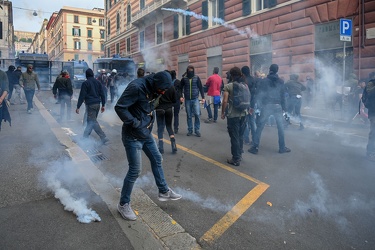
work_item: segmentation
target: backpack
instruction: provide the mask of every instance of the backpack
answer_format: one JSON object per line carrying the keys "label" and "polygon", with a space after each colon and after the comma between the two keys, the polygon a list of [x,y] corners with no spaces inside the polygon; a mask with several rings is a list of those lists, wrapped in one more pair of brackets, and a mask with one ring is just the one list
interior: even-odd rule
{"label": "backpack", "polygon": [[232,97],[233,103],[233,107],[238,110],[240,110],[242,111],[247,109],[250,108],[250,101],[251,97],[249,89],[247,84],[243,82],[237,83],[239,82],[234,81],[233,84],[233,99]]}

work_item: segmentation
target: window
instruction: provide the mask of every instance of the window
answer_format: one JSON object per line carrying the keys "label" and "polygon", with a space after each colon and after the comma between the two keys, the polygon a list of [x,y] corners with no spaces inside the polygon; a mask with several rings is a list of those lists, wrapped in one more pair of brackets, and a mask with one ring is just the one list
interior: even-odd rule
{"label": "window", "polygon": [[74,49],[78,49],[77,50],[81,49],[81,42],[79,41],[74,41]]}
{"label": "window", "polygon": [[81,36],[81,30],[78,28],[72,28],[72,35],[75,36]]}
{"label": "window", "polygon": [[[174,39],[176,39],[180,37],[185,36],[190,34],[190,16],[186,16],[181,14],[176,14],[174,17]],[[188,8],[187,11],[190,11]]]}
{"label": "window", "polygon": [[101,39],[105,39],[105,30],[100,30],[100,37]]}
{"label": "window", "polygon": [[88,38],[92,38],[92,31],[93,30],[89,29],[87,31],[87,36]]}
{"label": "window", "polygon": [[91,17],[87,17],[87,24],[91,25],[92,23],[92,18]]}
{"label": "window", "polygon": [[74,60],[77,61],[79,60],[79,54],[75,54],[74,56]]}
{"label": "window", "polygon": [[145,32],[143,31],[142,30],[139,34],[139,42],[140,50],[144,49],[144,36]]}
{"label": "window", "polygon": [[131,8],[130,3],[127,7],[127,24],[129,25],[131,22]]}
{"label": "window", "polygon": [[156,44],[161,44],[163,41],[163,28],[162,23],[158,23],[157,25],[156,23]]}
{"label": "window", "polygon": [[277,5],[277,0],[256,0],[255,3],[254,9],[257,11],[262,10],[266,8],[271,8]]}
{"label": "window", "polygon": [[105,50],[105,46],[104,43],[101,43],[101,51],[104,51]]}
{"label": "window", "polygon": [[93,50],[93,43],[92,42],[88,42],[88,50],[91,51]]}
{"label": "window", "polygon": [[131,50],[131,40],[129,36],[126,40],[126,50],[127,54],[130,54]]}
{"label": "window", "polygon": [[109,24],[111,24],[110,21],[111,20],[108,20],[107,31],[107,35],[110,36],[110,31],[111,25]]}
{"label": "window", "polygon": [[224,22],[224,0],[207,0],[202,2],[202,15],[205,16],[209,17],[209,21],[202,20],[202,29],[207,29],[208,27],[212,27],[217,25],[220,23],[216,21],[214,21],[214,18],[218,18],[223,20]]}
{"label": "window", "polygon": [[79,23],[79,16],[78,15],[74,15],[74,23]]}
{"label": "window", "polygon": [[251,14],[251,0],[243,0],[242,3],[242,14],[243,16],[247,16],[247,15]]}
{"label": "window", "polygon": [[120,50],[120,43],[116,43],[116,45],[115,49],[116,49],[115,53],[117,54],[121,53],[119,52]]}
{"label": "window", "polygon": [[120,13],[117,13],[116,18],[116,30],[119,31],[120,29]]}
{"label": "window", "polygon": [[141,9],[145,8],[145,0],[140,0],[140,9]]}
{"label": "window", "polygon": [[110,57],[110,47],[108,47],[107,50],[107,57]]}
{"label": "window", "polygon": [[103,18],[100,18],[99,21],[99,26],[105,26],[105,23]]}

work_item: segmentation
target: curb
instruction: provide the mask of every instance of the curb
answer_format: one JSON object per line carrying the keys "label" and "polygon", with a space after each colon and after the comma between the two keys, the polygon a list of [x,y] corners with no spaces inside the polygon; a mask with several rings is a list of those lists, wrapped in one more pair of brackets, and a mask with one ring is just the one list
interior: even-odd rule
{"label": "curb", "polygon": [[201,249],[196,239],[186,232],[183,228],[158,206],[139,188],[134,188],[132,206],[139,213],[137,221],[131,222],[123,219],[117,211],[117,205],[119,198],[119,192],[111,185],[106,177],[93,163],[85,152],[75,143],[71,139],[65,132],[36,96],[34,101],[40,113],[50,127],[53,133],[61,144],[65,146],[68,153],[71,159],[77,166],[92,190],[106,203],[108,208],[135,249]]}

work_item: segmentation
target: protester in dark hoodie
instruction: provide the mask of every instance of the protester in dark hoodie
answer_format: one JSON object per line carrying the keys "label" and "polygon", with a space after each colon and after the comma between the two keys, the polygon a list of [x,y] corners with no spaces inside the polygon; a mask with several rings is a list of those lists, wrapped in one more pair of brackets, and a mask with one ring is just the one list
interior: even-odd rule
{"label": "protester in dark hoodie", "polygon": [[362,100],[365,106],[368,110],[368,118],[370,122],[370,132],[369,134],[367,148],[366,147],[367,153],[367,158],[372,161],[375,161],[375,72],[373,72],[369,74],[369,82],[367,83],[362,96]]}
{"label": "protester in dark hoodie", "polygon": [[[250,105],[251,107],[250,111],[247,116],[247,125],[244,132],[244,143],[246,144],[250,144],[254,139],[256,129],[255,118],[256,114],[254,113],[255,101],[256,84],[256,80],[250,73],[250,68],[247,66],[243,66],[241,69],[241,73],[243,74],[244,82],[246,82],[250,91],[251,95],[251,103]],[[248,132],[251,132],[252,141],[250,142],[249,134],[251,134]]]}
{"label": "protester in dark hoodie", "polygon": [[201,94],[202,99],[202,103],[204,103],[204,93],[202,84],[199,76],[195,75],[194,67],[192,65],[188,65],[186,73],[186,77],[181,78],[181,92],[184,96],[180,99],[183,103],[185,99],[185,106],[187,115],[187,119],[188,131],[187,136],[191,136],[193,132],[193,126],[192,117],[194,116],[195,119],[194,124],[194,131],[197,137],[201,137],[200,128],[200,115],[201,115],[199,99],[199,94]]}
{"label": "protester in dark hoodie", "polygon": [[[102,113],[105,111],[105,104],[106,100],[102,85],[99,81],[95,79],[93,71],[90,68],[86,70],[86,78],[87,80],[83,82],[81,88],[78,100],[77,105],[76,113],[79,114],[79,110],[84,101],[86,105],[87,119],[87,125],[84,132],[83,137],[88,138],[93,129],[97,133],[100,138],[103,145],[109,141],[105,134],[101,128],[97,120],[97,117],[100,109]],[[100,107],[100,103],[102,103],[101,109]]]}
{"label": "protester in dark hoodie", "polygon": [[158,147],[161,154],[164,154],[163,139],[164,128],[166,128],[171,142],[172,149],[172,153],[177,153],[177,148],[173,129],[172,128],[173,112],[172,108],[175,102],[176,102],[176,98],[177,94],[174,86],[173,85],[166,90],[164,94],[160,96],[156,110],[157,125],[158,137]]}
{"label": "protester in dark hoodie", "polygon": [[9,121],[10,123],[10,117],[9,112],[7,108],[7,106],[5,102],[5,99],[8,94],[9,90],[9,83],[7,75],[4,71],[0,70],[0,132],[1,130],[1,124],[3,120],[5,121]]}
{"label": "protester in dark hoodie", "polygon": [[15,70],[15,66],[11,65],[8,68],[8,70],[6,72],[8,78],[9,86],[8,101],[10,101],[12,105],[15,104],[11,102],[11,100],[12,96],[15,83],[16,84],[18,84],[18,82],[16,82],[15,77],[14,78],[13,74]]}
{"label": "protester in dark hoodie", "polygon": [[[61,73],[61,77],[56,78],[52,91],[55,99],[59,98],[58,99],[61,106],[60,107],[60,118],[61,122],[64,118],[65,108],[66,105],[67,111],[67,120],[71,120],[71,101],[73,93],[73,89],[71,81],[69,74],[67,70],[63,70]],[[58,92],[58,97],[57,94],[57,90]]]}
{"label": "protester in dark hoodie", "polygon": [[260,141],[261,134],[269,116],[272,115],[274,116],[277,124],[279,141],[279,153],[286,153],[292,151],[285,146],[284,132],[283,117],[283,113],[286,109],[285,94],[285,88],[283,80],[279,78],[277,73],[279,68],[277,64],[272,64],[270,67],[268,76],[260,81],[257,86],[257,90],[255,98],[257,103],[261,106],[260,111],[261,109],[259,126],[257,127],[252,147],[248,150],[250,153],[257,154]]}
{"label": "protester in dark hoodie", "polygon": [[165,93],[172,85],[171,75],[167,71],[163,71],[133,80],[127,87],[119,99],[115,107],[116,113],[123,122],[122,131],[122,139],[128,161],[129,168],[123,184],[120,201],[118,205],[118,210],[124,219],[131,220],[136,220],[136,216],[130,206],[131,196],[134,184],[140,174],[142,162],[141,155],[142,150],[150,160],[152,172],[159,191],[158,199],[161,201],[174,200],[178,200],[182,196],[170,189],[166,182],[162,165],[162,156],[159,151],[151,132],[153,127],[155,102],[157,96]]}

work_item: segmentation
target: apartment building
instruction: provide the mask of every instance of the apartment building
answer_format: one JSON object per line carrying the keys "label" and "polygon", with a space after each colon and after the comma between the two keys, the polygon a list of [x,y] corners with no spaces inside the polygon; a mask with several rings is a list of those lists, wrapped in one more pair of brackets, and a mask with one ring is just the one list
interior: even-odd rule
{"label": "apartment building", "polygon": [[[200,1],[190,0],[185,1],[165,0],[131,0],[127,1],[105,0],[105,13],[107,29],[106,45],[106,56],[117,54],[134,58],[135,62],[151,71],[166,69],[176,69],[180,77],[189,64],[195,66],[196,73],[204,80],[212,74],[213,67],[220,67],[222,76],[232,67],[249,65],[254,73],[256,70],[267,73],[270,63],[277,63],[280,67],[280,75],[288,79],[290,73],[298,73],[303,80],[308,74],[317,80],[325,74],[335,75],[337,81],[341,81],[346,76],[353,72],[361,78],[367,77],[370,72],[375,70],[375,1],[365,0],[354,1],[348,0],[211,0]],[[344,17],[352,22],[352,34],[349,40],[340,40],[340,20]]]}
{"label": "apartment building", "polygon": [[41,54],[46,53],[47,55],[48,51],[47,42],[47,29],[48,19],[44,19],[40,29],[39,32],[35,33],[35,35],[27,51],[29,53],[39,53]]}
{"label": "apartment building", "polygon": [[85,60],[91,68],[93,63],[98,58],[102,57],[104,54],[105,31],[104,10],[99,8],[95,8],[91,10],[64,6],[60,11],[52,14],[46,27],[47,33],[47,49],[50,60],[58,61]]}
{"label": "apartment building", "polygon": [[2,1],[0,4],[1,8],[0,9],[0,58],[3,59],[11,59],[15,58],[14,36],[13,13],[12,2],[8,1]]}

